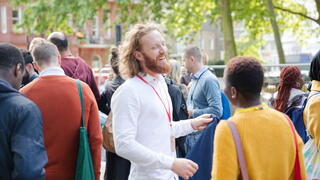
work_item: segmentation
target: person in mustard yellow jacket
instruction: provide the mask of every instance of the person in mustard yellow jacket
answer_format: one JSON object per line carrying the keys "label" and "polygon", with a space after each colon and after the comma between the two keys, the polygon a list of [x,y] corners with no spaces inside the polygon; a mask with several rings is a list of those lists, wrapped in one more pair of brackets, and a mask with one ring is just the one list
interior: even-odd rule
{"label": "person in mustard yellow jacket", "polygon": [[312,82],[311,87],[311,91],[309,95],[309,99],[306,105],[304,112],[304,119],[306,127],[317,146],[319,150],[320,148],[320,98],[320,94],[315,94],[320,91],[320,50],[313,59],[310,66],[309,76]]}
{"label": "person in mustard yellow jacket", "polygon": [[[294,166],[296,158],[296,151],[294,135],[290,127],[289,123],[284,114],[271,108],[260,102],[260,96],[264,75],[262,67],[254,58],[246,57],[235,57],[230,60],[224,73],[224,77],[226,85],[224,90],[231,103],[237,107],[235,114],[227,120],[234,123],[239,133],[244,152],[244,156],[248,170],[249,179],[254,180],[293,180],[295,175],[294,170]],[[212,180],[236,180],[241,177],[240,166],[238,162],[236,148],[231,131],[226,121],[221,121],[217,127],[214,142],[213,169],[212,170]],[[302,179],[306,179],[303,155],[302,153],[303,143],[298,134],[294,131],[298,141],[298,152]]]}

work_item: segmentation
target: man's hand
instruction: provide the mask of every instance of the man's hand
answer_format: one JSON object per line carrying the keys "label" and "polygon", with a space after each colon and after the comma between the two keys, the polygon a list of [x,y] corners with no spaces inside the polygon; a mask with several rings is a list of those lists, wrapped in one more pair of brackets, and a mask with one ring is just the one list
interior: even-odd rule
{"label": "man's hand", "polygon": [[192,118],[192,110],[188,110],[188,117],[191,118]]}
{"label": "man's hand", "polygon": [[198,130],[202,130],[207,127],[207,126],[213,119],[210,114],[204,114],[200,116],[199,116],[196,118],[191,120],[191,124],[193,129]]}
{"label": "man's hand", "polygon": [[194,175],[198,169],[198,165],[192,161],[187,159],[181,158],[175,158],[171,170],[177,174],[181,177],[185,179],[188,179]]}

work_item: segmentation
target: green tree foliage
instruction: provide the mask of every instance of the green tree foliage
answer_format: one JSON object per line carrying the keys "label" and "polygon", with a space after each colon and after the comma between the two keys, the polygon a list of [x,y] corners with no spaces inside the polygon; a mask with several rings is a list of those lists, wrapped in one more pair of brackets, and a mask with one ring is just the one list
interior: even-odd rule
{"label": "green tree foliage", "polygon": [[[105,0],[46,0],[35,0],[31,1],[27,0],[12,0],[10,1],[14,6],[23,5],[24,7],[24,14],[22,23],[20,26],[26,30],[24,31],[28,34],[34,33],[35,34],[47,34],[53,31],[62,31],[67,33],[71,33],[75,31],[74,27],[79,29],[83,27],[84,23],[88,20],[93,18],[99,8],[106,6]],[[70,26],[73,24],[73,27]]]}
{"label": "green tree foliage", "polygon": [[[312,21],[320,25],[320,0],[306,0],[300,1],[286,0],[283,0],[279,1],[275,1],[275,5],[274,6],[277,10],[286,14],[295,15],[303,19]],[[306,6],[308,3],[315,7],[313,12],[308,12]]]}
{"label": "green tree foliage", "polygon": [[[138,22],[154,21],[161,24],[165,27],[166,34],[171,35],[174,39],[181,40],[188,42],[192,41],[195,34],[199,32],[204,22],[221,23],[221,28],[223,28],[223,22],[230,25],[222,31],[230,31],[224,34],[224,38],[231,42],[235,39],[229,35],[234,33],[233,27],[230,24],[237,28],[244,27],[245,33],[234,43],[227,44],[226,52],[230,55],[225,55],[226,59],[230,58],[238,53],[242,55],[250,54],[255,55],[259,54],[260,46],[264,43],[262,39],[263,34],[269,33],[273,33],[270,21],[271,16],[268,12],[265,0],[228,0],[230,11],[226,13],[220,3],[227,0],[117,0],[117,18],[116,23],[123,25],[123,32],[126,32],[128,27]],[[31,0],[10,0],[15,5],[24,5],[24,13],[22,26],[28,33],[43,34],[47,34],[52,31],[63,31],[69,33],[76,31],[81,31],[86,21],[92,19],[95,14],[101,9],[108,13],[108,0]],[[274,6],[276,10],[275,14],[279,29],[279,34],[291,29],[293,33],[298,34],[298,38],[302,39],[309,34],[303,26],[306,19],[312,18],[315,20],[320,19],[314,15],[309,13],[304,5],[293,0],[278,0],[273,2]],[[308,1],[314,1],[319,13],[320,0],[305,0]],[[224,14],[228,18],[222,18]],[[292,16],[293,13],[298,16]],[[69,23],[72,22],[73,26]]]}

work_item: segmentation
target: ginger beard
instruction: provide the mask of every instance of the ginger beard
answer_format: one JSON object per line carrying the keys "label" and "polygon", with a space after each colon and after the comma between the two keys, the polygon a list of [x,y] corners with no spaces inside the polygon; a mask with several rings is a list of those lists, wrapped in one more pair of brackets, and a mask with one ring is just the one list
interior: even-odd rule
{"label": "ginger beard", "polygon": [[161,74],[169,74],[171,71],[171,67],[169,62],[168,61],[167,55],[162,55],[155,58],[157,59],[153,59],[149,57],[149,56],[142,52],[142,53],[144,57],[144,64],[147,68],[153,72]]}

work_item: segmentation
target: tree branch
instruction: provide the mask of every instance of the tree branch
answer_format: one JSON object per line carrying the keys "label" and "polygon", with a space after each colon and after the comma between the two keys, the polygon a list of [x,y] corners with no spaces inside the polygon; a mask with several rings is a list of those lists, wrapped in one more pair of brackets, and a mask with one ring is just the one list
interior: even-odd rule
{"label": "tree branch", "polygon": [[307,19],[311,20],[315,22],[319,25],[320,25],[320,19],[316,19],[309,16],[305,14],[300,12],[296,12],[291,10],[276,6],[274,6],[274,8],[282,11],[287,12],[292,14],[301,16]]}

